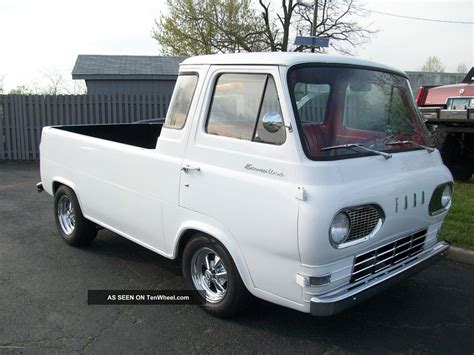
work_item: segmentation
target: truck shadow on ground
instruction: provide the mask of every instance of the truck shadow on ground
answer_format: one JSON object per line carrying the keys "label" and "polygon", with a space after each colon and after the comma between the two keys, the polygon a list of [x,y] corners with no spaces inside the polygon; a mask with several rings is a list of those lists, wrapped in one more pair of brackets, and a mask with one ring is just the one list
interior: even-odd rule
{"label": "truck shadow on ground", "polygon": [[181,275],[181,268],[179,260],[172,260],[162,256],[123,237],[108,230],[103,229],[100,230],[96,239],[91,245],[87,246],[83,249],[86,252],[114,259],[120,259],[132,266],[139,264],[145,264],[151,267],[158,267],[179,276]]}

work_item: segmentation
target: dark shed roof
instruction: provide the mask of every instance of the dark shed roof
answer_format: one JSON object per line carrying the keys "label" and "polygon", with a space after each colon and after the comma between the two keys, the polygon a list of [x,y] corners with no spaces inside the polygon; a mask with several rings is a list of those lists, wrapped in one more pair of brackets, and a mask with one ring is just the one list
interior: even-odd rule
{"label": "dark shed roof", "polygon": [[72,74],[72,79],[99,80],[131,80],[169,80],[176,79],[179,68],[179,64],[187,57],[155,56],[141,56],[119,55],[78,55]]}
{"label": "dark shed roof", "polygon": [[463,83],[474,84],[474,67],[472,67],[469,72],[468,72],[463,80]]}

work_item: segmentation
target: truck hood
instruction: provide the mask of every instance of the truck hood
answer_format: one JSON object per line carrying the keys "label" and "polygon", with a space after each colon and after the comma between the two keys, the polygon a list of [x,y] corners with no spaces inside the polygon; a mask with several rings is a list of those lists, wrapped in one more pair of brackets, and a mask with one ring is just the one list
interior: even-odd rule
{"label": "truck hood", "polygon": [[[453,181],[449,171],[443,164],[438,151],[429,154],[426,150],[418,150],[393,154],[393,158],[387,160],[379,156],[349,159],[344,161],[315,164],[311,168],[307,165],[304,174],[306,200],[300,204],[298,227],[300,257],[302,264],[313,265],[331,263],[393,240],[403,235],[426,228],[443,220],[445,213],[435,216],[430,216],[428,209],[429,202],[436,187],[443,183]],[[360,244],[342,249],[335,249],[330,243],[328,234],[331,222],[337,212],[345,208],[376,203],[384,211],[385,219],[381,229],[373,238]],[[406,208],[404,202],[406,198],[407,202]]]}

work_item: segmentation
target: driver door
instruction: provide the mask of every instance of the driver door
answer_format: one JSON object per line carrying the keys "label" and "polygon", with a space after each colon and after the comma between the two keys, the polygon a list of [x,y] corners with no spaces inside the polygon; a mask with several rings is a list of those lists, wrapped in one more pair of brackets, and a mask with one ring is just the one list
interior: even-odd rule
{"label": "driver door", "polygon": [[[297,187],[293,164],[297,160],[293,137],[284,126],[271,132],[264,128],[262,119],[268,112],[274,121],[277,114],[284,117],[288,107],[281,102],[282,88],[277,85],[280,81],[278,69],[274,67],[259,67],[248,69],[218,66],[210,69],[208,80],[207,95],[190,137],[181,176],[180,205],[204,215],[234,239],[242,251],[256,287],[271,293],[277,293],[298,301],[301,295],[293,289],[280,290],[281,278],[293,281],[299,266],[297,239],[297,217],[299,202],[295,197]],[[274,272],[275,265],[279,265],[277,279],[267,278]]]}

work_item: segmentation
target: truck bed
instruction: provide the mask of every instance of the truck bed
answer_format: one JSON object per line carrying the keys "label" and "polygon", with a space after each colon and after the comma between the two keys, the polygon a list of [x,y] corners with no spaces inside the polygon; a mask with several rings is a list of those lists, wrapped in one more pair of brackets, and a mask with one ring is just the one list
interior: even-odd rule
{"label": "truck bed", "polygon": [[157,142],[157,140],[160,135],[163,125],[162,123],[134,123],[130,124],[113,124],[91,125],[59,126],[53,128],[97,138],[124,144],[150,149],[155,149]]}
{"label": "truck bed", "polygon": [[433,107],[426,106],[428,107],[419,107],[425,122],[433,124],[449,124],[453,123],[456,124],[460,124],[473,125],[474,121],[474,109],[470,108],[457,110],[449,110],[439,106]]}

